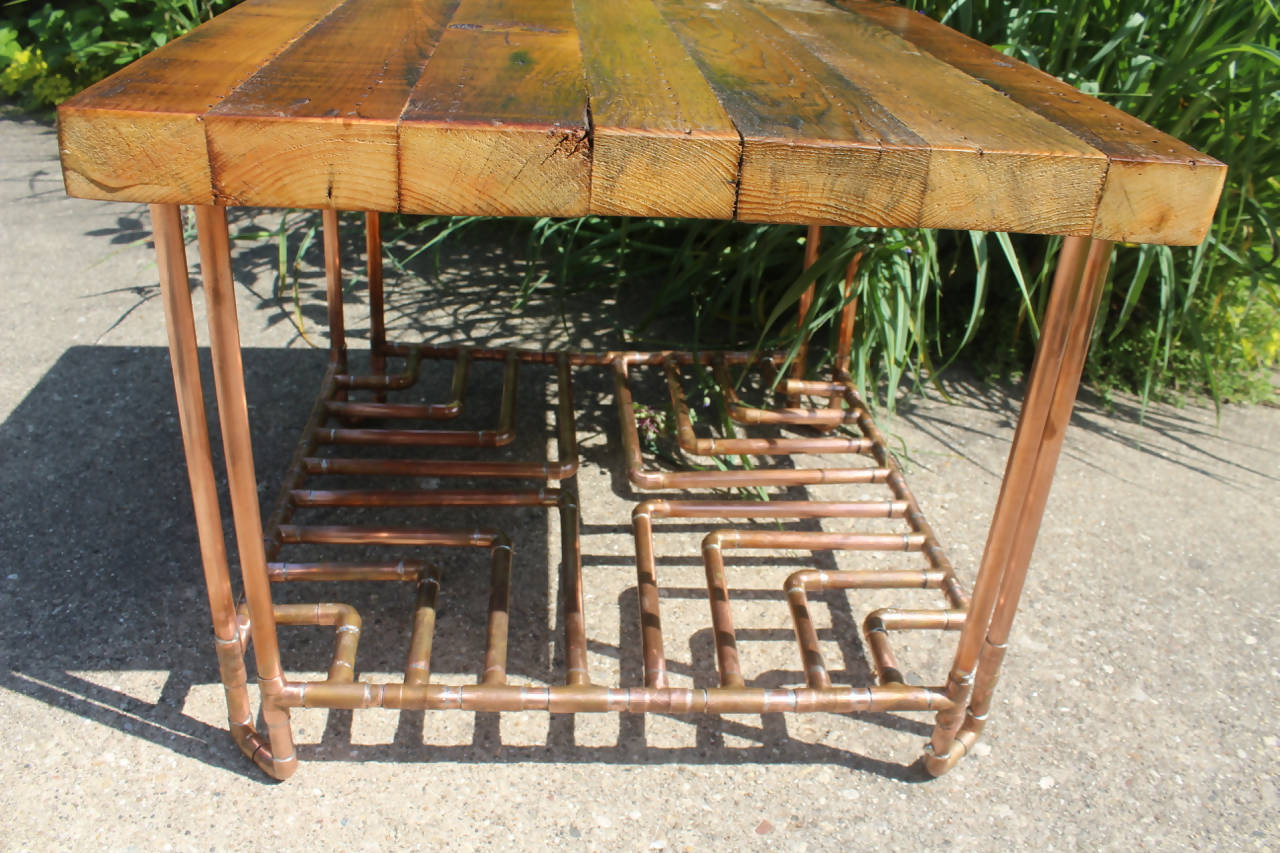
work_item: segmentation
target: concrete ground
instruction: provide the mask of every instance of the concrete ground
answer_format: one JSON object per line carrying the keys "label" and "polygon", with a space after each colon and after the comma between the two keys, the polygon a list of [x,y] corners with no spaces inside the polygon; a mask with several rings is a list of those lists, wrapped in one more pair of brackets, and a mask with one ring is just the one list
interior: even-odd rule
{"label": "concrete ground", "polygon": [[[68,200],[63,193],[52,127],[13,116],[0,120],[0,359],[0,718],[9,737],[0,760],[0,849],[468,849],[703,850],[1280,848],[1279,742],[1280,642],[1275,533],[1280,515],[1280,408],[1151,409],[1143,425],[1131,400],[1106,407],[1086,393],[1071,425],[986,740],[953,773],[929,782],[912,766],[928,733],[928,715],[710,718],[309,712],[296,715],[301,768],[286,784],[268,783],[227,737],[179,442],[147,218],[141,206]],[[931,397],[906,405],[888,427],[905,450],[911,484],[963,577],[971,581],[1016,414],[1018,392],[953,377],[946,384],[952,403]],[[273,495],[324,361],[308,343],[322,335],[315,269],[303,265],[298,302],[272,298],[274,248],[238,242],[241,319],[263,496]],[[510,313],[512,264],[496,250],[446,249],[439,275],[391,275],[393,323],[410,338],[451,326],[476,339],[608,345],[612,330],[597,308],[538,295],[521,314]],[[635,676],[639,654],[627,519],[631,498],[617,480],[617,439],[608,384],[585,376],[577,393],[585,465],[581,477],[592,669],[603,679]],[[555,656],[555,520],[533,512],[508,520],[519,537],[512,676],[529,682],[550,678]],[[684,683],[704,683],[714,670],[691,531],[674,529],[661,543],[669,658]],[[741,595],[743,653],[759,683],[793,683],[800,675],[777,582]],[[464,681],[474,676],[485,585],[448,560],[436,666],[442,678]],[[401,659],[409,595],[384,587],[361,598],[368,633],[358,667],[375,678],[391,678]],[[855,624],[877,596],[826,597],[816,608],[837,680],[867,674]],[[299,629],[284,635],[291,672],[321,669],[332,635]],[[947,660],[927,636],[902,638],[903,663],[940,682]],[[238,232],[278,226],[279,213],[235,222]],[[366,328],[357,287],[348,310],[352,329]],[[537,403],[547,379],[532,373],[525,395]],[[768,560],[741,561],[745,587]],[[385,619],[365,609],[380,602],[393,608]],[[803,555],[777,560],[786,574]]]}

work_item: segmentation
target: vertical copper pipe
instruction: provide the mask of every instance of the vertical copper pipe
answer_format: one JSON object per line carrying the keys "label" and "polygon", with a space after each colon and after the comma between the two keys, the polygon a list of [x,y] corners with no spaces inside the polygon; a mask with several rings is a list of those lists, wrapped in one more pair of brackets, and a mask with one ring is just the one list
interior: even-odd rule
{"label": "vertical copper pipe", "polygon": [[268,743],[254,730],[244,657],[225,545],[199,368],[197,345],[180,211],[177,205],[150,205],[178,412],[218,659],[226,699],[230,732],[241,750],[273,778],[286,779],[296,768],[296,761],[277,762]]}
{"label": "vertical copper pipe", "polygon": [[199,205],[196,209],[202,267],[204,273],[209,319],[213,368],[232,510],[244,588],[251,620],[250,627],[262,698],[262,710],[276,772],[292,772],[281,767],[287,763],[296,763],[288,710],[276,701],[285,687],[263,542],[263,532],[249,426],[225,209]]}
{"label": "vertical copper pipe", "polygon": [[637,567],[637,589],[645,686],[649,688],[663,688],[667,686],[665,657],[661,627],[658,588],[656,576],[656,563],[653,552],[651,504],[647,502],[637,506],[633,512],[632,519]]}
{"label": "vertical copper pipe", "polygon": [[512,544],[503,537],[492,548],[492,566],[488,621],[486,633],[486,644],[482,677],[482,683],[490,685],[501,685],[506,683],[506,666],[509,631],[509,607],[511,578]]}
{"label": "vertical copper pipe", "polygon": [[340,250],[339,218],[337,210],[325,209],[322,213],[322,223],[327,303],[330,343],[330,361],[338,367],[339,372],[346,373],[347,364]]}
{"label": "vertical copper pipe", "polygon": [[[838,381],[849,377],[851,362],[851,352],[857,314],[858,300],[853,294],[854,284],[864,253],[860,251],[853,255],[847,268],[843,288],[843,305],[840,317],[836,350],[832,370],[832,381]],[[829,399],[828,408],[837,409],[841,408],[843,403],[842,396],[834,393]]]}
{"label": "vertical copper pipe", "polygon": [[374,373],[384,373],[386,362],[385,307],[383,281],[382,244],[379,213],[375,211],[365,213],[366,258],[369,292],[370,314],[370,352],[371,366]]}
{"label": "vertical copper pipe", "polygon": [[1023,506],[1018,528],[995,609],[980,656],[968,716],[979,722],[978,731],[987,716],[1046,504],[1057,462],[1075,401],[1100,296],[1110,262],[1112,244],[1106,241],[1093,241],[1086,262],[1084,276],[1086,284],[1083,299],[1089,299],[1089,310],[1073,323],[1068,348],[1068,357],[1059,376],[1046,429],[1046,436],[1033,473],[1030,498]]}
{"label": "vertical copper pipe", "polygon": [[1106,270],[1110,244],[1074,236],[1064,241],[1036,356],[969,609],[946,688],[952,707],[939,713],[926,757],[926,767],[934,776],[946,771],[963,755],[968,743],[955,741],[975,689],[975,674],[987,632],[992,628],[997,602],[1003,597],[1009,603],[1002,618],[1011,624],[1016,597],[1008,599],[1009,586],[1020,590],[1026,565],[1014,565],[1023,554],[1029,560],[1052,474],[1085,359],[1093,317]]}
{"label": "vertical copper pipe", "polygon": [[726,688],[741,687],[745,685],[737,649],[719,532],[713,532],[703,538],[702,551],[708,588],[715,647],[721,686]]}
{"label": "vertical copper pipe", "polygon": [[587,640],[586,636],[579,524],[580,516],[575,492],[564,491],[559,499],[562,551],[561,598],[565,604],[564,623],[566,647],[566,683],[570,685],[589,685],[590,681],[587,658]]}
{"label": "vertical copper pipe", "polygon": [[[808,335],[805,326],[805,321],[812,305],[816,289],[816,282],[812,282],[800,297],[797,308],[798,313],[797,324],[801,340],[791,370],[792,378],[804,380],[807,366]],[[803,268],[806,272],[813,266],[819,255],[821,236],[821,226],[810,225],[807,232],[804,254]],[[798,396],[791,396],[788,404],[794,406],[800,402]]]}
{"label": "vertical copper pipe", "polygon": [[428,684],[430,678],[430,662],[436,617],[437,601],[440,583],[439,570],[433,566],[428,575],[419,581],[404,681],[408,685]]}

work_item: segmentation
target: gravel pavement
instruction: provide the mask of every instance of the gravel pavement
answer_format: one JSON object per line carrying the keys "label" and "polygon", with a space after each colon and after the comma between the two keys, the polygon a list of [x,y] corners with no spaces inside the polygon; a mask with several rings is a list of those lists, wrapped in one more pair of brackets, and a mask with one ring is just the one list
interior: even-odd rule
{"label": "gravel pavement", "polygon": [[[0,848],[8,850],[439,849],[701,850],[1280,849],[1280,725],[1280,601],[1275,542],[1280,513],[1280,408],[1152,408],[1141,425],[1133,400],[1104,403],[1086,392],[1069,432],[986,739],[950,775],[928,782],[914,763],[930,728],[927,714],[714,718],[310,712],[296,714],[301,768],[286,784],[271,784],[242,757],[227,736],[182,459],[145,209],[65,198],[51,126],[11,115],[0,122],[0,340],[0,715],[9,738],[0,760]],[[1016,414],[1019,390],[981,385],[957,374],[946,381],[951,403],[934,394],[904,406],[887,426],[907,457],[909,481],[965,580],[972,580]],[[262,493],[272,495],[322,369],[320,279],[309,264],[300,270],[299,300],[273,298],[274,248],[238,242],[240,308]],[[430,281],[391,275],[393,326],[411,336],[443,325],[492,342],[522,338],[590,346],[612,340],[598,306],[537,294],[522,315],[512,315],[511,262],[499,246],[448,250]],[[581,483],[591,665],[603,677],[634,677],[639,656],[625,490],[619,487],[609,385],[585,377],[577,395],[584,436]],[[510,520],[520,539],[511,671],[532,681],[549,672],[554,656],[555,520],[531,511]],[[714,669],[690,532],[673,528],[663,546],[671,668],[693,684]],[[786,611],[772,579],[743,599],[743,653],[761,684],[798,678]],[[445,584],[441,623],[442,678],[472,678],[482,624],[483,584],[459,570],[456,589]],[[359,668],[379,679],[398,666],[410,597],[383,587],[361,601],[391,608],[384,619],[367,614]],[[854,626],[876,597],[828,599],[823,634],[840,677],[866,674]],[[320,669],[332,635],[295,628],[301,655],[290,671]],[[947,665],[926,639],[908,638],[902,654],[937,682]],[[278,212],[235,222],[238,231],[278,226]],[[359,288],[352,294],[349,325],[364,329]],[[548,384],[533,371],[525,393],[534,402]]]}

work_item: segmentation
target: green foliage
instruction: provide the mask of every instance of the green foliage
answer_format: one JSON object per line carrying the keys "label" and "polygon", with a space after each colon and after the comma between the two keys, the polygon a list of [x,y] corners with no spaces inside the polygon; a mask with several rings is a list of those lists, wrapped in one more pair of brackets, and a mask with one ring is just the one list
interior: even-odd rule
{"label": "green foliage", "polygon": [[[1217,400],[1258,398],[1272,393],[1264,376],[1280,359],[1280,279],[1275,266],[1277,216],[1280,212],[1280,101],[1280,16],[1274,0],[1179,0],[1072,0],[1050,4],[985,0],[917,0],[910,5],[1108,101],[1229,164],[1229,173],[1213,231],[1198,248],[1119,247],[1088,367],[1093,381],[1140,391],[1145,396],[1207,391]],[[986,299],[996,338],[1006,340],[1023,306],[1015,300]],[[1026,363],[1028,340],[1019,338],[1018,363]],[[1021,253],[1033,251],[1028,238],[1013,238]],[[988,362],[1001,359],[988,348]]]}
{"label": "green foliage", "polygon": [[232,0],[67,0],[58,3],[12,0],[0,7],[0,94],[29,108],[46,108],[56,105],[74,92],[183,33],[232,4]]}
{"label": "green foliage", "polygon": [[[1215,400],[1260,398],[1272,392],[1264,377],[1280,363],[1280,277],[1275,266],[1280,185],[1280,13],[1274,0],[905,0],[908,5],[1115,104],[1229,164],[1230,170],[1213,231],[1199,248],[1119,246],[1087,369],[1093,382],[1156,396],[1209,392]],[[863,387],[887,387],[890,406],[901,382],[933,374],[960,353],[991,372],[1020,372],[1030,362],[1059,241],[1024,236],[826,228],[822,258],[806,275],[799,264],[805,229],[724,223],[588,218],[521,222],[530,246],[526,291],[551,280],[559,287],[646,288],[647,311],[626,319],[629,335],[652,338],[664,317],[685,318],[700,345],[793,347],[799,338],[793,309],[807,284],[816,282],[817,296],[802,326],[819,341],[830,341],[843,300],[843,270],[856,251],[865,253],[853,295],[860,300],[856,362]],[[48,106],[232,4],[232,0],[0,0],[0,94],[33,107]],[[401,265],[478,221],[419,219],[405,227],[429,237],[394,265]],[[281,287],[286,285],[289,214],[274,235],[281,246]]]}

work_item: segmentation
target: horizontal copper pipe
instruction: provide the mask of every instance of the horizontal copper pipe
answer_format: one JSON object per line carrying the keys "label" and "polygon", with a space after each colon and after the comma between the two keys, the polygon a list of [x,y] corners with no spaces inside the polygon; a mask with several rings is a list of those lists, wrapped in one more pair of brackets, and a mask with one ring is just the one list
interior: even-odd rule
{"label": "horizontal copper pipe", "polygon": [[871,551],[918,551],[925,541],[921,534],[881,534],[839,533],[813,531],[742,530],[725,529],[710,532],[704,540],[704,547],[709,544],[725,548],[777,550],[848,550]]}
{"label": "horizontal copper pipe", "polygon": [[559,467],[544,463],[502,462],[481,462],[462,460],[386,459],[369,459],[322,457],[309,457],[304,460],[306,471],[311,474],[330,474],[388,476],[471,477],[550,480]]}
{"label": "horizontal copper pipe", "polygon": [[[398,374],[381,374],[356,375],[340,373],[335,376],[337,388],[346,389],[402,390],[416,384],[419,376],[422,358],[420,353],[414,351],[408,355],[407,363],[404,371]],[[459,360],[459,365],[463,364],[464,355]]]}
{"label": "horizontal copper pipe", "polygon": [[676,417],[677,437],[680,448],[688,453],[706,456],[729,455],[766,455],[840,453],[855,453],[862,454],[870,452],[872,441],[863,438],[701,438],[696,436],[677,366],[673,360],[667,360],[664,365],[672,406]]}
{"label": "horizontal copper pipe", "polygon": [[298,489],[291,492],[291,499],[298,507],[408,507],[453,506],[491,507],[510,506],[555,506],[560,494],[558,490],[545,488],[534,491],[517,492],[466,490],[331,490]]}
{"label": "horizontal copper pipe", "polygon": [[868,646],[879,683],[903,683],[904,678],[889,642],[889,632],[901,630],[958,630],[964,626],[966,614],[963,610],[900,610],[887,608],[872,612],[865,618],[863,626]]}
{"label": "horizontal copper pipe", "polygon": [[272,562],[268,564],[268,575],[273,582],[305,582],[374,581],[396,581],[411,582],[418,581],[430,568],[428,563],[416,561],[358,563],[340,562]]}
{"label": "horizontal copper pipe", "polygon": [[939,710],[947,705],[941,688],[892,685],[865,687],[842,686],[823,689],[801,688],[672,688],[572,686],[398,684],[301,682],[289,684],[281,699],[290,707],[346,708],[351,709],[378,707],[406,710],[452,710],[497,711],[539,710],[557,713],[614,712],[649,713],[752,713],[807,712],[850,713],[916,710]]}
{"label": "horizontal copper pipe", "polygon": [[738,487],[776,487],[800,485],[871,483],[884,483],[891,472],[888,468],[833,468],[787,469],[777,468],[721,471],[654,471],[645,469],[634,411],[634,402],[627,376],[630,361],[625,357],[614,360],[615,386],[615,401],[618,409],[624,453],[626,458],[628,477],[633,484],[642,489]]}
{"label": "horizontal copper pipe", "polygon": [[[344,417],[403,418],[426,419],[449,419],[457,417],[463,410],[471,357],[470,351],[464,347],[456,351],[452,357],[455,363],[448,400],[442,403],[420,404],[367,403],[332,401],[328,404],[331,413]],[[415,352],[405,355],[409,360],[409,367],[405,374],[399,375],[408,379],[405,383],[390,386],[378,383],[376,375],[370,387],[386,390],[411,386],[416,381],[420,367],[421,353]],[[383,352],[392,350],[384,346]]]}
{"label": "horizontal copper pipe", "polygon": [[[856,423],[857,419],[854,413],[832,408],[805,408],[792,405],[771,409],[752,407],[743,402],[737,394],[733,380],[728,371],[726,361],[719,359],[713,362],[713,371],[724,395],[726,407],[732,420],[747,425],[755,424],[833,426]],[[804,387],[802,381],[797,387]]]}
{"label": "horizontal copper pipe", "polygon": [[335,684],[350,683],[354,678],[354,665],[362,624],[361,617],[353,607],[339,603],[319,603],[315,604],[278,604],[274,606],[276,624],[296,626],[334,626],[337,631],[337,638],[328,674],[328,683]]}
{"label": "horizontal copper pipe", "polygon": [[906,514],[908,504],[904,501],[860,502],[793,501],[789,500],[754,501],[718,501],[649,499],[637,505],[632,514],[647,514],[657,518],[837,518],[901,518]]}
{"label": "horizontal copper pipe", "polygon": [[510,545],[504,533],[490,529],[459,530],[451,529],[343,526],[339,525],[317,526],[284,525],[280,529],[281,538],[284,543],[382,545],[463,547],[494,547],[498,545]]}

